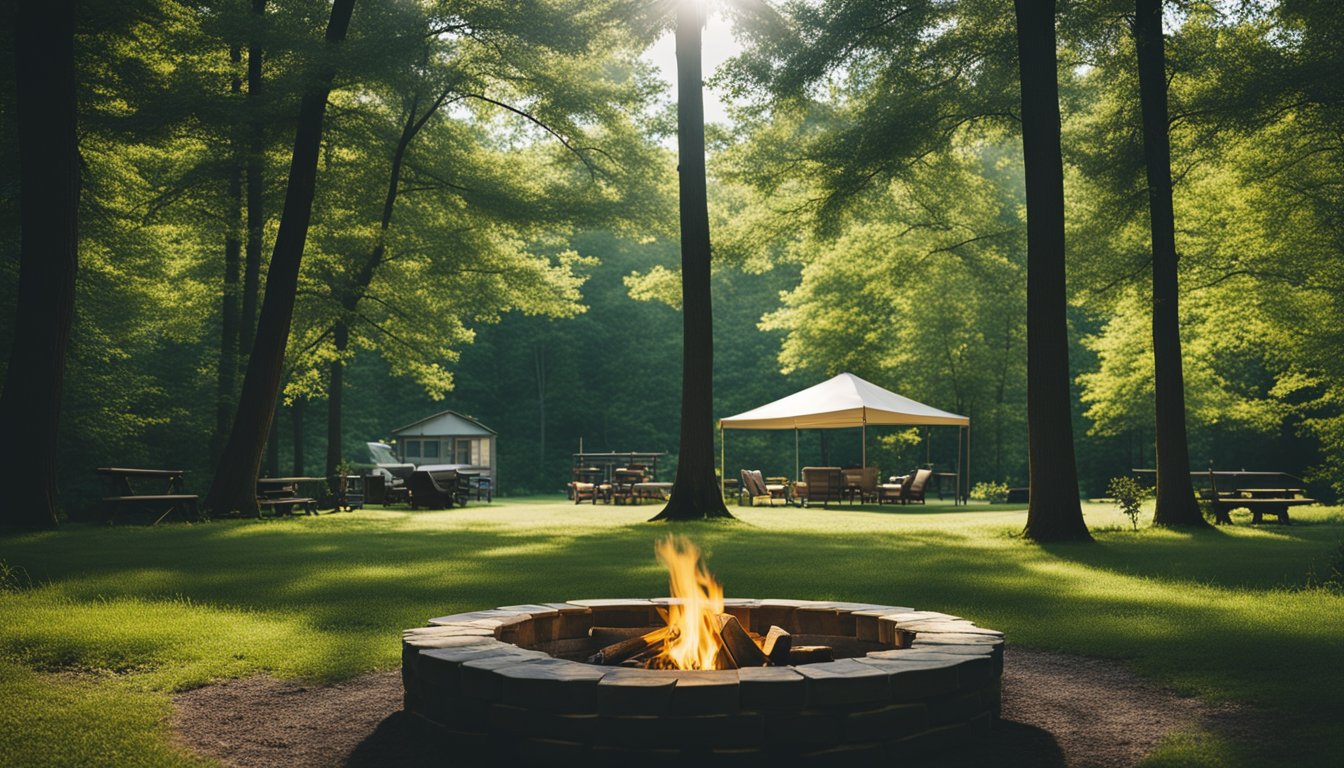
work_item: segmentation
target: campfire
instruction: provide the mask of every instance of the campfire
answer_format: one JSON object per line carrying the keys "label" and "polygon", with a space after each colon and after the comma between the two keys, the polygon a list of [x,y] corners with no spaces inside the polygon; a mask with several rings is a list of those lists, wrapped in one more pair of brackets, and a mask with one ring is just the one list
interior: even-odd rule
{"label": "campfire", "polygon": [[657,559],[668,569],[671,599],[656,609],[666,625],[654,628],[592,627],[588,636],[604,646],[586,660],[591,664],[651,669],[720,670],[826,662],[833,660],[833,648],[825,645],[794,645],[791,633],[778,625],[771,625],[765,635],[750,631],[725,606],[723,587],[706,568],[700,550],[684,536],[670,536],[656,544]]}

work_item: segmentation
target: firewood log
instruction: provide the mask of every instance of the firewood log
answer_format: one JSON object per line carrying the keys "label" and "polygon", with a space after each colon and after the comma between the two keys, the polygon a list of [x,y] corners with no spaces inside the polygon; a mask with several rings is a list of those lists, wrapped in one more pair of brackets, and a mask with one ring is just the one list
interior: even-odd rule
{"label": "firewood log", "polygon": [[772,625],[764,639],[761,648],[762,652],[767,656],[772,664],[780,666],[789,664],[789,657],[792,646],[792,637],[787,631],[777,625]]}
{"label": "firewood log", "polygon": [[790,649],[788,656],[788,664],[797,665],[824,662],[829,662],[833,660],[833,647],[823,645],[800,645]]}
{"label": "firewood log", "polygon": [[635,627],[616,627],[596,626],[589,629],[588,636],[603,647],[614,644],[626,639],[643,635],[658,628],[653,626]]}
{"label": "firewood log", "polygon": [[669,634],[668,628],[661,627],[642,635],[625,639],[603,648],[587,659],[587,663],[601,665],[617,665],[626,659],[649,650],[655,646],[661,647],[666,641]]}
{"label": "firewood log", "polygon": [[723,649],[719,655],[723,656],[725,651],[730,655],[735,666],[731,668],[766,666],[768,657],[750,638],[736,617],[728,614],[719,614],[719,636]]}

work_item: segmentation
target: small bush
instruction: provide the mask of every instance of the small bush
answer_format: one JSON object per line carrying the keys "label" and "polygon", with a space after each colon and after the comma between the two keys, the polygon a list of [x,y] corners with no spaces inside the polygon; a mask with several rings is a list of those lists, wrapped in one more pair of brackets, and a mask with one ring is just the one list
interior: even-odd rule
{"label": "small bush", "polygon": [[1130,477],[1120,476],[1111,479],[1108,485],[1108,492],[1125,515],[1129,517],[1134,530],[1138,530],[1138,523],[1142,503],[1151,496],[1151,490]]}
{"label": "small bush", "polygon": [[980,482],[975,485],[970,494],[972,499],[983,500],[992,503],[1001,503],[1006,501],[1009,493],[1009,488],[1006,483],[996,482]]}

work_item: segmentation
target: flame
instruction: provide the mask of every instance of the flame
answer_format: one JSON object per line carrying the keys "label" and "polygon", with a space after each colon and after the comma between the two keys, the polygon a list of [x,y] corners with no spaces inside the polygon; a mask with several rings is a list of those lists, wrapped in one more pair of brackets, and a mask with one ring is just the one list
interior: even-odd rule
{"label": "flame", "polygon": [[722,645],[719,636],[719,616],[724,612],[723,589],[705,567],[699,549],[684,536],[670,536],[654,545],[657,558],[668,569],[670,591],[673,601],[668,607],[667,618],[670,637],[663,651],[655,660],[655,665],[684,669],[715,669]]}

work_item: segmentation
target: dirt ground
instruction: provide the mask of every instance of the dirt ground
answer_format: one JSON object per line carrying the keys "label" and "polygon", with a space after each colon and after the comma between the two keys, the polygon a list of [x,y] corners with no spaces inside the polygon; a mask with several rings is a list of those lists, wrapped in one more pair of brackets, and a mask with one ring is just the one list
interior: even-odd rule
{"label": "dirt ground", "polygon": [[[443,765],[444,754],[423,742],[402,714],[400,672],[374,673],[333,685],[316,686],[259,676],[191,690],[178,696],[172,726],[180,742],[189,750],[236,767],[401,766]],[[1216,713],[1197,699],[1177,696],[1107,661],[1060,654],[1010,649],[1005,655],[1003,718],[983,744],[938,762],[942,765],[1057,766],[1109,768],[1134,765],[1171,732],[1208,722]]]}

